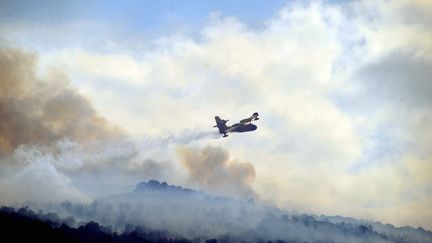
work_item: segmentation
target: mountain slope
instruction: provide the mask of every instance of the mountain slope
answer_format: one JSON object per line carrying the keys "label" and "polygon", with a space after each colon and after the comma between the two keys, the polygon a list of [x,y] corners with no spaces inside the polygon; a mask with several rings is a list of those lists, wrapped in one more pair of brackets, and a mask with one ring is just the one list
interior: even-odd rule
{"label": "mountain slope", "polygon": [[280,209],[249,200],[243,201],[229,198],[213,197],[206,193],[153,181],[139,183],[133,192],[109,196],[98,199],[91,204],[76,204],[68,202],[43,206],[27,205],[36,210],[41,209],[48,212],[54,212],[60,215],[56,221],[71,216],[76,219],[64,224],[78,229],[88,222],[94,221],[106,228],[108,233],[124,234],[133,232],[145,235],[149,232],[158,232],[159,238],[151,238],[155,240],[170,239],[190,240],[201,242],[211,239],[228,242],[248,241],[252,242],[263,241],[308,242],[432,242],[432,232],[426,231],[420,228],[404,227],[399,228],[386,224],[337,216],[320,216],[292,214]]}

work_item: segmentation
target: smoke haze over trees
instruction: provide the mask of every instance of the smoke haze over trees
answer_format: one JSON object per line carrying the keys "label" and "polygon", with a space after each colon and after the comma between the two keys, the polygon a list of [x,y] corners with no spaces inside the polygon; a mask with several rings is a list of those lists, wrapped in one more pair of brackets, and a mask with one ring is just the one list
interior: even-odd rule
{"label": "smoke haze over trees", "polygon": [[[167,184],[153,180],[139,183],[133,192],[103,197],[89,204],[77,204],[69,202],[58,204],[27,204],[26,208],[22,208],[16,211],[10,208],[1,208],[0,215],[3,229],[9,227],[18,234],[22,233],[26,235],[30,232],[40,237],[50,235],[72,239],[112,242],[121,242],[164,241],[169,240],[180,241],[205,242],[209,240],[215,240],[219,242],[237,242],[241,241],[254,242],[270,241],[295,242],[425,242],[432,240],[432,232],[408,227],[397,228],[388,224],[384,225],[378,222],[359,220],[337,216],[330,217],[291,213],[248,200],[237,200],[229,198],[212,197],[205,193]],[[34,225],[38,228],[43,228],[42,232],[35,231],[28,225]],[[5,225],[15,221],[16,226]]]}

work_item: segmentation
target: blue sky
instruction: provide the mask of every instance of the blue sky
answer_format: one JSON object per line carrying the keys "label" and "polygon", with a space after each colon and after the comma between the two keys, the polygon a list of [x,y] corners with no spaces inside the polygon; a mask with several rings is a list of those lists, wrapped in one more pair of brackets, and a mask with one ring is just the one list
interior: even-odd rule
{"label": "blue sky", "polygon": [[1,19],[6,21],[15,20],[26,20],[47,22],[54,21],[70,21],[89,18],[104,21],[123,21],[133,25],[134,22],[140,27],[146,28],[163,24],[170,18],[177,18],[181,21],[190,24],[204,21],[211,12],[220,11],[227,15],[231,15],[236,16],[246,22],[259,22],[264,18],[271,16],[285,5],[288,1],[283,0],[263,1],[254,0],[250,1],[243,0],[237,1],[220,0],[208,1],[187,0],[179,2],[170,0],[152,1],[147,1],[131,0],[129,1],[36,1],[2,1]]}
{"label": "blue sky", "polygon": [[113,31],[130,35],[145,33],[152,36],[164,34],[175,31],[178,27],[187,26],[191,30],[195,30],[200,29],[207,20],[210,14],[214,12],[220,12],[228,16],[234,16],[251,25],[259,26],[263,24],[263,20],[272,16],[288,2],[283,0],[261,1],[256,0],[248,1],[244,0],[240,1],[217,0],[211,1],[200,1],[196,0],[176,1],[165,0],[157,1],[145,1],[133,0],[131,1],[12,1],[2,1],[0,13],[0,20],[5,21],[20,21],[47,24],[55,22],[60,23],[79,21],[94,21],[103,24],[102,28],[107,28],[107,25],[113,25],[122,29]]}

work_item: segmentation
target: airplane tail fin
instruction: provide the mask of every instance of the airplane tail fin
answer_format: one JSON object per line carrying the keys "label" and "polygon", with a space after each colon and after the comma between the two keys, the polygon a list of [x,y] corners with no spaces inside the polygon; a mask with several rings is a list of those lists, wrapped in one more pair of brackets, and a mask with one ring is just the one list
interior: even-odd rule
{"label": "airplane tail fin", "polygon": [[222,134],[224,134],[224,138],[226,136],[226,132],[227,128],[226,123],[228,120],[224,120],[219,118],[221,117],[217,116],[215,118],[216,124],[217,125],[213,127],[217,127],[219,129],[219,133]]}

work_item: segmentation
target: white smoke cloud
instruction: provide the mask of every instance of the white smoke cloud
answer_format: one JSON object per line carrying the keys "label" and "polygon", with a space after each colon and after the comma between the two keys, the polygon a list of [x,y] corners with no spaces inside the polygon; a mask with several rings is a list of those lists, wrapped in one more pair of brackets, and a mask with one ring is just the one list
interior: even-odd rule
{"label": "white smoke cloud", "polygon": [[191,142],[207,138],[214,139],[216,134],[210,132],[186,131],[176,136],[171,136],[164,138],[146,138],[139,140],[128,139],[102,140],[84,144],[66,139],[47,145],[23,145],[17,148],[12,154],[0,158],[0,166],[2,170],[0,177],[1,184],[0,191],[2,195],[0,202],[9,204],[28,200],[40,202],[59,202],[65,200],[87,202],[99,196],[125,191],[133,187],[140,181],[154,179],[175,183],[184,184],[187,176],[177,171],[182,167],[177,162],[174,153],[175,147],[179,145],[186,145]]}

